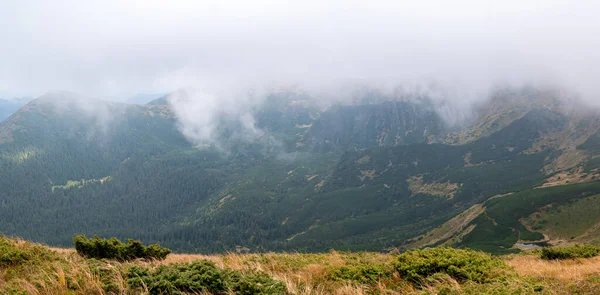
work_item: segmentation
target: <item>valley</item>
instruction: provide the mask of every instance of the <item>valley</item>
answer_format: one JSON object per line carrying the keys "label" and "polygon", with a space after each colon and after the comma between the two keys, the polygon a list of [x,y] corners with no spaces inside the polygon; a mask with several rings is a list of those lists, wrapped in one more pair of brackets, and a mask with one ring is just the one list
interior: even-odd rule
{"label": "valley", "polygon": [[[70,246],[72,235],[80,234],[134,238],[149,243],[159,242],[177,251],[212,253],[245,247],[254,252],[273,251],[385,251],[443,245],[472,248],[498,254],[517,252],[516,243],[544,240],[597,242],[600,232],[593,220],[600,214],[590,208],[591,221],[582,223],[575,236],[566,238],[556,224],[583,206],[578,204],[600,193],[597,177],[600,123],[594,111],[564,101],[559,92],[528,87],[500,90],[476,110],[476,117],[461,128],[445,123],[428,98],[392,97],[370,92],[356,104],[318,107],[313,96],[297,92],[275,92],[251,110],[254,131],[248,132],[246,119],[220,116],[209,143],[194,142],[181,132],[181,123],[167,96],[145,105],[130,105],[89,99],[67,92],[50,93],[34,100],[0,124],[0,223],[3,233],[57,246]],[[547,208],[561,208],[560,214]]]}

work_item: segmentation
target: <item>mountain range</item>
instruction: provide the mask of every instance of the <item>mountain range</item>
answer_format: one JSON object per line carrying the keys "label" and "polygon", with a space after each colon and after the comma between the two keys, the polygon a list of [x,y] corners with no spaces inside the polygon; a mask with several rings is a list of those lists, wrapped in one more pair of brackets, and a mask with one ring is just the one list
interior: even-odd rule
{"label": "mountain range", "polygon": [[199,144],[182,132],[182,122],[168,95],[146,104],[126,104],[89,99],[67,92],[50,93],[32,100],[0,124],[0,232],[54,245],[70,245],[74,234],[137,238],[149,243],[158,242],[177,251],[214,252],[246,247],[253,251],[326,251],[330,249],[385,251],[445,245],[478,249],[494,253],[507,253],[532,243],[600,243],[600,118],[598,109],[592,108],[558,90],[524,87],[499,89],[472,109],[473,115],[459,125],[449,123],[440,113],[436,102],[426,96],[392,97],[369,91],[354,102],[323,107],[315,97],[298,91],[276,91],[250,109],[252,129],[260,132],[248,132],[248,121],[237,116],[218,115],[211,134],[213,142]]}

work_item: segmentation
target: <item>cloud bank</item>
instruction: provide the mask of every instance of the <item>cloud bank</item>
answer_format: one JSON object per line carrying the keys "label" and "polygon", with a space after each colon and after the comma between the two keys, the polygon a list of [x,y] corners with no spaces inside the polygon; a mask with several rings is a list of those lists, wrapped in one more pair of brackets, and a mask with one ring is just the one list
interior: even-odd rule
{"label": "cloud bank", "polygon": [[597,1],[432,1],[113,1],[45,1],[25,0],[0,3],[0,38],[4,44],[0,49],[0,93],[15,95],[37,95],[56,89],[73,91],[94,96],[120,99],[140,93],[166,92],[194,85],[205,78],[252,83],[315,83],[328,80],[353,79],[405,83],[427,79],[434,79],[466,89],[484,89],[495,82],[560,82],[579,90],[594,100],[599,89],[595,81],[600,73],[600,56],[596,53],[600,40],[600,21],[596,14],[600,7]]}
{"label": "cloud bank", "polygon": [[247,134],[260,134],[249,114],[252,105],[263,100],[265,90],[293,86],[311,93],[324,105],[339,101],[351,101],[355,91],[365,84],[392,95],[400,86],[404,93],[424,91],[438,101],[438,110],[450,123],[464,121],[473,102],[486,97],[491,86],[499,84],[518,85],[525,83],[540,85],[560,85],[579,93],[586,101],[600,104],[600,85],[596,81],[600,75],[600,17],[600,1],[557,1],[503,1],[351,1],[166,1],[150,0],[58,1],[24,0],[0,2],[0,97],[35,96],[54,90],[66,90],[123,102],[141,93],[168,93],[178,89],[187,90],[171,97],[183,133],[195,142],[210,144],[218,121],[224,117],[238,117]]}
{"label": "cloud bank", "polygon": [[254,88],[246,88],[235,85],[230,86],[213,84],[177,91],[169,95],[167,99],[178,119],[178,126],[183,135],[187,137],[190,141],[199,146],[214,146],[218,148],[223,148],[222,133],[221,127],[234,124],[238,129],[228,136],[240,139],[250,141],[256,137],[263,135],[263,131],[256,127],[255,120],[252,112],[254,106],[262,102],[265,98],[265,93],[258,93]]}

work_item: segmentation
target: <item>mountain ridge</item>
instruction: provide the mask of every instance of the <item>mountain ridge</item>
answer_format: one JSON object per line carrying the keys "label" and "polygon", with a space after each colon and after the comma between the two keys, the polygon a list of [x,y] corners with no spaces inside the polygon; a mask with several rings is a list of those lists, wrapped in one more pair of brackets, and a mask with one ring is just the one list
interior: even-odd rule
{"label": "mountain ridge", "polygon": [[[256,251],[269,250],[325,251],[330,248],[380,251],[395,247],[416,247],[418,239],[443,228],[454,228],[454,234],[435,239],[443,243],[495,252],[508,252],[522,240],[504,232],[521,232],[523,238],[540,236],[522,221],[509,219],[492,227],[486,216],[521,200],[523,190],[552,195],[556,190],[574,193],[572,201],[595,190],[600,122],[595,111],[581,111],[561,100],[560,93],[526,89],[509,91],[509,97],[499,101],[492,97],[491,106],[469,126],[457,131],[440,117],[429,102],[390,101],[385,97],[368,99],[365,105],[339,105],[324,109],[318,107],[304,94],[279,92],[251,110],[256,126],[262,133],[246,139],[236,137],[242,130],[236,118],[221,120],[216,129],[221,146],[197,147],[182,135],[176,113],[164,97],[145,105],[132,105],[92,100],[79,100],[77,95],[54,93],[32,101],[0,125],[0,177],[4,191],[0,193],[0,223],[5,233],[59,245],[67,243],[74,233],[109,235],[139,238],[146,242],[160,242],[174,249],[210,252],[226,250],[243,245]],[[507,239],[482,244],[483,228]],[[448,140],[457,132],[467,134],[456,141]],[[532,213],[523,212],[523,218],[544,209],[535,207]],[[463,213],[470,217],[460,222],[455,219]],[[480,215],[466,214],[477,207]],[[50,98],[57,95],[62,97],[58,103]],[[537,225],[544,234],[553,233]],[[580,208],[562,203],[565,208]],[[499,199],[493,196],[513,194]],[[577,186],[580,181],[590,185]]]}

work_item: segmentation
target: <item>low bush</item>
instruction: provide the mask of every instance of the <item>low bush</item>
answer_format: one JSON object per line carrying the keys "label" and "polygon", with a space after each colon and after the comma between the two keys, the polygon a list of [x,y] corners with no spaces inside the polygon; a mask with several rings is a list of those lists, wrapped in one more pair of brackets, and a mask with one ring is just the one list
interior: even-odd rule
{"label": "low bush", "polygon": [[226,271],[225,276],[227,289],[235,294],[244,295],[267,295],[286,294],[286,286],[281,282],[277,281],[265,274],[259,272],[243,274],[237,271]]}
{"label": "low bush", "polygon": [[2,239],[0,242],[0,265],[6,266],[10,266],[14,265],[21,264],[31,259],[30,255],[14,246],[14,245],[7,240]]}
{"label": "low bush", "polygon": [[94,236],[94,238],[90,239],[82,235],[76,235],[73,239],[76,251],[79,255],[90,258],[103,259],[115,259],[121,261],[133,260],[138,258],[149,259],[154,259],[161,260],[171,253],[171,249],[160,247],[160,244],[153,244],[145,247],[140,241],[129,239],[126,245],[116,238],[104,239]]}
{"label": "low bush", "polygon": [[343,266],[335,268],[331,270],[331,278],[334,280],[346,280],[355,281],[364,284],[371,284],[376,282],[385,277],[392,277],[392,272],[381,265],[371,264],[361,264],[359,265]]}
{"label": "low bush", "polygon": [[469,280],[480,283],[487,283],[499,274],[498,270],[506,268],[505,264],[499,259],[495,258],[488,254],[483,252],[466,249],[442,248],[431,248],[420,250],[409,251],[399,255],[395,267],[401,276],[414,283],[420,284],[425,281],[428,277],[438,274],[446,274],[458,281],[463,282]]}
{"label": "low bush", "polygon": [[128,280],[128,285],[132,288],[140,290],[146,290],[151,294],[211,293],[212,294],[228,294],[232,292],[236,294],[247,295],[255,294],[260,295],[264,295],[285,294],[285,286],[281,283],[262,273],[257,273],[243,274],[237,271],[226,270],[222,270],[216,267],[214,263],[206,260],[202,260],[191,263],[183,263],[168,265],[162,265],[153,270],[141,267],[131,267],[128,272],[127,276]]}
{"label": "low bush", "polygon": [[19,242],[13,239],[7,238],[0,234],[0,267],[5,266],[13,266],[31,262],[33,263],[39,260],[45,259],[50,260],[54,258],[54,256],[46,247],[28,242],[23,241]]}
{"label": "low bush", "polygon": [[576,246],[563,247],[547,248],[543,248],[539,251],[541,259],[550,260],[572,259],[579,258],[589,258],[594,257],[600,255],[600,247],[592,245],[574,245]]}

